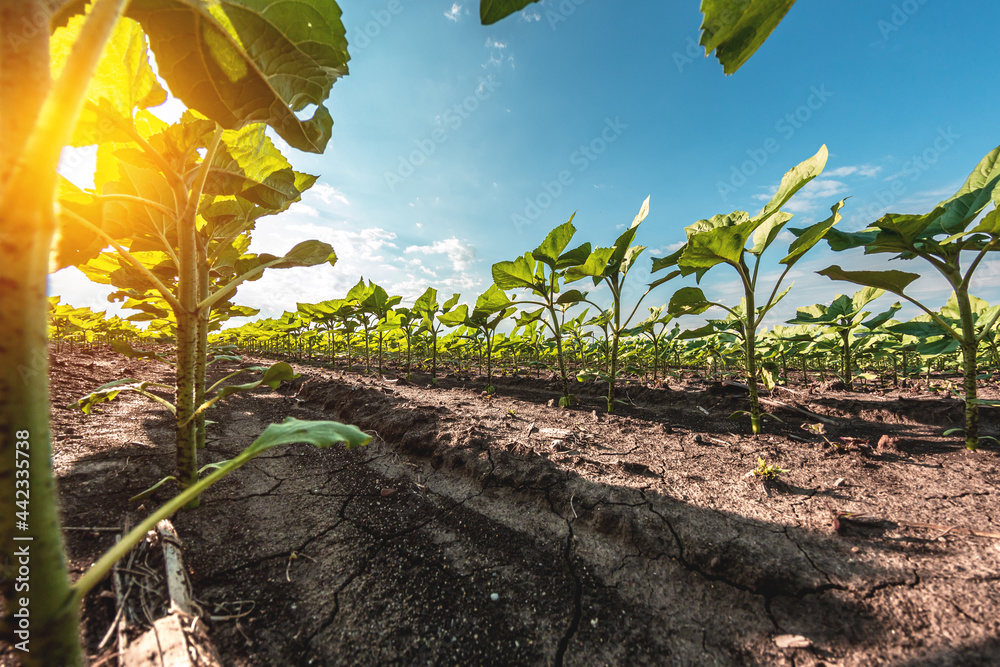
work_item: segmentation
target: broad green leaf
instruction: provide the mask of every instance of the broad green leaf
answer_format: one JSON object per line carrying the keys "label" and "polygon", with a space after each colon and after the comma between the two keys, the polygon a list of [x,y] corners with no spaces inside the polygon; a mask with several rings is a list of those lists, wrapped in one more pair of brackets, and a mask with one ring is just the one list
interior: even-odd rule
{"label": "broad green leaf", "polygon": [[[281,269],[314,266],[328,262],[332,266],[336,263],[337,259],[332,247],[327,243],[314,240],[300,242],[281,258],[282,261],[269,268]],[[259,257],[264,258],[265,254]]]}
{"label": "broad green leaf", "polygon": [[900,310],[902,306],[900,302],[895,302],[889,309],[870,318],[862,323],[863,326],[871,330],[874,330],[880,327],[891,319],[894,314]]}
{"label": "broad green leaf", "polygon": [[706,230],[689,233],[689,240],[677,264],[686,275],[697,271],[703,271],[723,262],[739,266],[747,241],[757,225],[754,220],[749,220],[744,212],[735,212],[727,216],[716,216],[709,222],[718,224]]}
{"label": "broad green leaf", "polygon": [[495,313],[502,311],[511,305],[511,301],[504,292],[495,285],[491,285],[485,292],[478,297],[474,308],[470,318],[473,321],[479,321]]}
{"label": "broad green leaf", "polygon": [[444,312],[438,315],[438,320],[446,326],[453,327],[464,325],[469,319],[467,304],[462,304],[448,312]]}
{"label": "broad green leaf", "polygon": [[[834,229],[830,229],[824,237],[827,241],[831,249],[838,252],[852,248],[869,246],[874,243],[878,235],[877,231],[864,230],[866,231],[852,233],[844,232]],[[804,230],[791,230],[794,232],[801,232]]]}
{"label": "broad green leaf", "polygon": [[669,267],[676,266],[685,249],[685,246],[683,246],[669,255],[660,258],[652,257],[652,265],[651,272],[654,273]]}
{"label": "broad green leaf", "polygon": [[846,200],[842,200],[830,208],[833,215],[826,219],[800,231],[795,241],[790,244],[788,254],[779,263],[792,267],[799,259],[822,239],[834,231],[832,227],[841,219],[840,211]]}
{"label": "broad green leaf", "polygon": [[871,302],[877,299],[883,295],[885,290],[875,287],[868,286],[855,293],[851,298],[851,313],[854,314],[858,313]]}
{"label": "broad green leaf", "polygon": [[904,272],[895,270],[877,271],[846,271],[836,264],[816,273],[835,279],[866,286],[877,287],[898,295],[902,296],[906,287],[915,280],[920,277],[919,274]]}
{"label": "broad green leaf", "polygon": [[775,195],[754,219],[758,224],[762,224],[765,220],[776,212],[798,191],[822,172],[828,159],[828,149],[824,143],[815,155],[799,164],[784,175]]}
{"label": "broad green leaf", "polygon": [[572,282],[588,277],[593,278],[595,284],[599,283],[602,278],[607,274],[609,261],[614,253],[616,248],[612,247],[610,248],[597,248],[592,251],[585,262],[581,265],[571,267],[567,270],[565,279],[567,283]]}
{"label": "broad green leaf", "polygon": [[305,421],[287,417],[282,424],[271,424],[265,430],[238,458],[253,457],[273,447],[285,444],[304,443],[323,448],[343,442],[348,450],[371,443],[372,437],[363,432],[355,426],[329,421]]}
{"label": "broad green leaf", "polygon": [[559,257],[555,268],[561,271],[580,264],[584,263],[591,254],[591,244],[587,242],[574,249],[565,252]]}
{"label": "broad green leaf", "polygon": [[963,230],[965,226],[975,218],[990,201],[1000,203],[1000,191],[997,186],[1000,182],[1000,147],[996,147],[982,158],[960,189],[950,198],[940,202],[937,206],[946,209],[938,224],[946,233],[954,234]]}
{"label": "broad green leaf", "polygon": [[683,287],[673,294],[668,305],[668,313],[674,317],[691,314],[701,314],[710,308],[712,304],[705,296],[702,290],[696,287]]}
{"label": "broad green leaf", "polygon": [[425,313],[434,313],[438,310],[437,294],[437,290],[429,286],[422,295],[415,300],[413,308],[414,312]]}
{"label": "broad green leaf", "polygon": [[155,360],[165,361],[164,355],[153,351],[140,350],[132,347],[129,343],[121,341],[112,341],[111,345],[115,352],[127,357],[136,359],[147,358]]}
{"label": "broad green leaf", "polygon": [[791,8],[796,0],[756,0],[752,2],[745,0],[702,0],[701,9],[704,15],[700,44],[705,47],[707,55],[714,51],[726,75],[733,74],[755,53]]}
{"label": "broad green leaf", "polygon": [[250,391],[264,385],[269,386],[272,390],[276,390],[282,381],[289,380],[294,380],[302,375],[295,373],[289,364],[285,362],[279,362],[268,368],[261,379],[255,382],[238,385],[232,385],[221,387],[218,391],[218,399],[223,399],[235,393],[241,392]]}
{"label": "broad green leaf", "polygon": [[534,259],[547,265],[552,269],[556,269],[560,256],[564,251],[575,233],[576,229],[572,224],[575,212],[568,221],[550,231],[544,240],[531,254]]}
{"label": "broad green leaf", "polygon": [[916,346],[916,352],[924,357],[937,357],[944,354],[949,354],[955,352],[959,349],[960,345],[958,340],[948,335],[931,340],[921,340]]}
{"label": "broad green leaf", "polygon": [[[494,283],[501,289],[532,289],[536,287],[534,270],[537,257],[533,257],[533,253],[528,253],[513,261],[505,261],[494,264],[491,271]],[[552,263],[555,264],[555,258]]]}
{"label": "broad green leaf", "polygon": [[556,301],[556,304],[561,305],[573,304],[582,301],[586,298],[587,294],[575,289],[573,290],[569,290],[561,294]]}
{"label": "broad green leaf", "polygon": [[497,22],[515,12],[519,11],[528,5],[538,1],[539,0],[481,0],[480,7],[481,25],[490,25]]}
{"label": "broad green leaf", "polygon": [[[298,150],[322,153],[331,135],[332,119],[324,103],[335,80],[347,74],[347,42],[339,6],[331,0],[216,0],[210,3],[199,0],[132,0],[125,13],[143,26],[155,55],[158,71],[176,97],[229,130],[261,120],[274,128],[281,137]],[[61,7],[59,20],[82,11],[83,2],[72,0]],[[295,115],[311,105],[317,105],[311,120],[301,120]]]}
{"label": "broad green leaf", "polygon": [[771,216],[760,226],[753,232],[753,239],[754,245],[749,250],[750,253],[758,256],[767,249],[777,236],[785,225],[793,216],[792,214],[780,211],[776,214]]}
{"label": "broad green leaf", "polygon": [[[134,109],[156,106],[166,101],[166,92],[159,83],[150,65],[145,35],[137,22],[126,19],[119,21],[104,51],[87,93],[87,104],[82,111],[73,135],[72,146],[83,146],[115,141],[127,141],[129,136],[118,127],[118,123],[132,126]],[[78,15],[71,18],[66,26],[55,30],[50,39],[51,67],[54,79],[61,71],[80,32],[85,17]]]}

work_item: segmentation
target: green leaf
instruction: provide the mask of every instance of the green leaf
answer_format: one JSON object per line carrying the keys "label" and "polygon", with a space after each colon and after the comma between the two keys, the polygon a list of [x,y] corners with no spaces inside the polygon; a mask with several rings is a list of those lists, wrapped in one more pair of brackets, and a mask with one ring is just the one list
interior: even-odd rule
{"label": "green leaf", "polygon": [[576,230],[572,223],[575,212],[570,220],[550,231],[544,240],[531,254],[534,259],[544,263],[555,271],[561,255],[571,240]]}
{"label": "green leaf", "polygon": [[754,219],[759,224],[778,211],[798,191],[822,172],[828,159],[828,149],[824,143],[815,155],[809,158],[787,172],[783,177],[774,196]]}
{"label": "green leaf", "polygon": [[575,290],[570,290],[560,295],[556,302],[559,305],[563,305],[577,303],[583,301],[586,297],[586,293],[573,289]]}
{"label": "green leaf", "polygon": [[255,382],[238,385],[231,385],[222,387],[218,391],[216,400],[221,400],[235,393],[250,391],[264,385],[269,386],[272,390],[276,390],[282,381],[295,379],[302,376],[300,374],[296,374],[289,364],[285,362],[279,362],[268,368],[261,379]]}
{"label": "green leaf", "polygon": [[[116,124],[133,125],[133,111],[159,105],[166,101],[166,92],[158,82],[150,64],[145,35],[138,23],[126,19],[118,22],[110,39],[107,43],[87,93],[87,104],[82,111],[73,135],[72,146],[83,146],[115,141],[128,141],[128,136]],[[70,19],[66,26],[55,31],[50,39],[51,67],[54,78],[61,71],[79,34],[84,18],[81,14]]]}
{"label": "green leaf", "polygon": [[961,231],[974,219],[991,200],[996,201],[1000,176],[1000,147],[996,147],[981,159],[964,184],[952,197],[937,204],[945,211],[936,224],[947,233],[953,234]]}
{"label": "green leaf", "polygon": [[727,215],[718,215],[709,220],[703,220],[688,227],[689,240],[677,264],[686,275],[698,271],[703,271],[723,262],[735,265],[739,265],[748,239],[758,224],[745,212],[737,211]]}
{"label": "green leaf", "polygon": [[870,330],[874,330],[880,327],[892,318],[893,315],[900,310],[902,306],[900,302],[895,302],[889,309],[870,318],[866,321],[862,322],[862,325]]}
{"label": "green leaf", "polygon": [[565,279],[567,283],[589,277],[593,278],[596,285],[605,275],[608,270],[608,265],[611,258],[615,251],[614,247],[608,248],[598,248],[594,249],[583,264],[571,267],[567,270]]}
{"label": "green leaf", "polygon": [[[339,5],[328,0],[219,0],[211,3],[192,0],[136,0],[128,5],[127,15],[141,23],[148,36],[160,73],[174,94],[186,104],[231,130],[253,121],[262,121],[274,128],[281,137],[298,150],[322,153],[331,135],[332,119],[324,103],[334,82],[348,72],[347,42]],[[317,108],[311,120],[300,120],[295,114],[314,104]]]}
{"label": "green leaf", "polygon": [[[281,269],[314,266],[328,262],[332,267],[336,262],[338,258],[329,244],[315,240],[300,242],[281,258],[281,262],[269,268]],[[266,256],[261,254],[261,258]]]}
{"label": "green leaf", "polygon": [[779,211],[777,214],[771,216],[760,226],[753,232],[753,238],[754,246],[748,250],[752,254],[758,256],[766,250],[778,235],[784,226],[793,216],[793,214]]}
{"label": "green leaf", "polygon": [[591,253],[591,244],[587,242],[570,251],[565,252],[560,256],[556,265],[556,270],[562,270],[584,263]]}
{"label": "green leaf", "polygon": [[902,296],[906,287],[920,276],[919,274],[904,272],[895,270],[877,271],[846,271],[836,264],[816,273],[829,277],[834,280],[841,280],[865,286],[880,288],[895,294]]}
{"label": "green leaf", "polygon": [[302,443],[311,444],[317,447],[326,448],[339,443],[345,444],[347,449],[352,449],[369,444],[373,438],[354,426],[331,421],[305,421],[289,417],[281,424],[271,424],[265,430],[240,456],[254,457],[273,447],[285,444]]}
{"label": "green leaf", "polygon": [[[513,261],[498,262],[492,266],[492,275],[494,283],[501,289],[534,289],[536,285],[535,280],[535,259],[532,254],[527,253]],[[555,257],[551,263],[555,264]]]}
{"label": "green leaf", "polygon": [[714,51],[726,75],[733,74],[755,53],[791,8],[796,0],[758,0],[751,2],[744,0],[702,0],[701,9],[704,15],[700,44],[705,47],[707,55]]}
{"label": "green leaf", "polygon": [[912,321],[893,325],[886,328],[891,332],[900,334],[913,336],[922,339],[926,339],[935,337],[948,335],[948,332],[939,324],[935,321],[917,321]]}
{"label": "green leaf", "polygon": [[842,200],[831,207],[832,216],[799,232],[795,241],[790,244],[788,255],[778,262],[792,267],[799,259],[822,239],[832,232],[832,227],[841,220],[840,210],[843,206],[846,200]]}
{"label": "green leaf", "polygon": [[677,265],[678,261],[683,254],[686,248],[686,244],[673,253],[667,256],[659,258],[652,258],[652,265],[651,272],[654,273],[666,268],[672,267]]}
{"label": "green leaf", "polygon": [[126,342],[120,341],[113,341],[111,345],[115,352],[127,357],[139,359],[146,358],[163,361],[165,360],[164,355],[158,353],[154,351],[148,351],[136,349]]}
{"label": "green leaf", "polygon": [[497,22],[513,13],[518,11],[538,0],[481,0],[480,7],[481,25],[490,25]]}
{"label": "green leaf", "polygon": [[692,314],[701,314],[710,308],[712,304],[707,299],[701,289],[696,287],[683,287],[673,294],[668,305],[668,311],[671,316],[678,316]]}

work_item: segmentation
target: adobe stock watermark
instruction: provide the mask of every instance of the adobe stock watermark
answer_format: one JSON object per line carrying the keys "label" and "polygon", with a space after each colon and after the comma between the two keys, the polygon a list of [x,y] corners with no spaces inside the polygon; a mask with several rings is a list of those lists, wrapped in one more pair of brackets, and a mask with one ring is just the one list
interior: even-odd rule
{"label": "adobe stock watermark", "polygon": [[724,202],[742,186],[782,148],[780,140],[789,141],[835,94],[828,90],[825,84],[810,87],[810,93],[804,103],[777,120],[774,125],[775,135],[764,140],[759,147],[749,148],[746,152],[748,159],[739,164],[731,166],[728,180],[718,181],[716,185],[718,193]]}
{"label": "adobe stock watermark", "polygon": [[[525,199],[525,206],[522,211],[513,213],[510,218],[519,235],[525,227],[534,223],[562,195],[565,190],[575,182],[574,170],[562,169],[552,181],[544,180],[540,183],[541,188],[536,195]],[[622,122],[618,116],[613,119],[607,118],[600,132],[586,144],[582,144],[568,158],[569,164],[575,168],[576,173],[583,173],[606,152],[610,145],[616,142],[628,126]]]}
{"label": "adobe stock watermark", "polygon": [[909,190],[908,183],[917,183],[961,137],[950,126],[946,128],[939,128],[932,142],[921,152],[912,156],[904,162],[898,177],[893,179],[888,187],[878,190],[872,195],[875,200],[852,216],[852,220],[861,220],[862,224],[867,224],[877,219],[902,198]]}
{"label": "adobe stock watermark", "polygon": [[384,8],[370,11],[371,20],[365,21],[364,25],[356,28],[350,43],[351,51],[356,53],[366,48],[381,35],[382,31],[390,25],[395,17],[402,13],[405,8],[402,0],[388,0]]}
{"label": "adobe stock watermark", "polygon": [[41,32],[48,33],[50,29],[50,16],[48,12],[39,9],[30,16],[20,16],[20,25],[4,26],[8,29],[5,37],[11,52],[16,53],[26,44],[36,37]]}
{"label": "adobe stock watermark", "polygon": [[687,37],[687,44],[683,52],[679,51],[675,51],[672,55],[673,62],[679,73],[683,74],[684,68],[696,62],[696,59],[704,59],[705,52],[704,49],[692,36]]}
{"label": "adobe stock watermark", "polygon": [[902,29],[928,0],[904,0],[903,2],[892,5],[892,11],[887,20],[882,18],[877,22],[877,26],[882,37],[883,41],[888,41],[892,35]]}
{"label": "adobe stock watermark", "polygon": [[552,9],[547,9],[545,13],[545,17],[552,31],[555,31],[560,24],[567,21],[576,11],[580,7],[588,0],[560,0],[558,4]]}
{"label": "adobe stock watermark", "polygon": [[490,98],[502,84],[491,74],[484,78],[481,78],[475,92],[445,111],[440,116],[442,125],[436,128],[426,137],[414,140],[415,149],[405,155],[399,155],[396,170],[386,170],[383,175],[387,185],[393,193],[397,187],[404,182],[436,152],[438,147],[448,141],[451,132],[458,131],[464,123],[480,106],[484,102]]}

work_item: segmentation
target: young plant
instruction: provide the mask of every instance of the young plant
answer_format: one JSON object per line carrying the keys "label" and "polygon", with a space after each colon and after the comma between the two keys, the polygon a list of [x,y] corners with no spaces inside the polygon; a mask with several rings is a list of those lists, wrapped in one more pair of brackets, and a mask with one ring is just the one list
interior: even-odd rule
{"label": "young plant", "polygon": [[777,479],[780,474],[789,472],[789,470],[780,468],[777,464],[768,464],[762,457],[758,457],[757,466],[747,475],[756,477],[766,482],[773,481]]}
{"label": "young plant", "polygon": [[877,328],[887,321],[902,307],[898,301],[889,309],[865,321],[870,312],[863,310],[868,304],[882,296],[885,291],[874,287],[867,287],[850,296],[838,294],[830,306],[816,304],[797,309],[796,318],[787,321],[788,324],[821,326],[828,332],[837,334],[841,340],[841,377],[848,390],[853,390],[852,352],[856,346],[851,337],[856,329],[863,326],[871,331]]}
{"label": "young plant", "polygon": [[686,228],[687,242],[681,250],[668,257],[654,260],[653,272],[676,266],[681,275],[696,275],[698,283],[710,269],[720,264],[727,264],[735,270],[742,284],[744,296],[739,309],[708,300],[699,287],[685,287],[674,294],[669,305],[671,315],[699,314],[714,306],[725,309],[737,322],[736,332],[743,342],[750,399],[752,432],[757,435],[761,429],[761,411],[758,398],[757,383],[756,346],[757,330],[767,313],[784,297],[790,287],[779,293],[779,289],[786,275],[808,250],[815,246],[839,219],[843,200],[834,205],[830,217],[798,232],[798,238],[790,245],[788,253],[780,262],[785,267],[767,298],[761,302],[757,302],[758,273],[762,256],[793,215],[780,210],[794,194],[822,172],[829,156],[825,144],[817,153],[785,174],[774,196],[755,217],[741,210],[699,221]]}
{"label": "young plant", "polygon": [[[920,257],[945,278],[954,292],[943,313],[937,313],[905,291],[921,274],[896,270],[874,271],[850,271],[834,265],[817,273],[834,279],[882,289],[902,297],[924,311],[946,336],[959,344],[963,358],[965,402],[965,445],[968,450],[977,450],[979,437],[977,386],[977,358],[979,345],[1000,318],[1000,307],[977,316],[969,290],[974,273],[989,253],[1000,249],[1000,211],[996,207],[1000,199],[1000,147],[996,147],[982,159],[959,190],[951,197],[941,202],[926,214],[887,214],[862,231],[854,233],[837,232],[826,237],[835,252],[864,246],[865,254],[887,253],[895,255],[892,259],[912,260]],[[979,216],[992,202],[993,207],[984,217]],[[965,265],[963,255],[972,259]]]}
{"label": "young plant", "polygon": [[591,253],[590,243],[586,243],[570,251],[566,250],[576,230],[572,223],[574,215],[569,221],[552,230],[535,250],[513,261],[500,262],[492,266],[493,281],[501,290],[514,289],[527,289],[533,295],[519,304],[539,306],[548,316],[539,318],[553,335],[562,384],[563,396],[559,402],[561,406],[570,406],[575,398],[570,394],[564,350],[562,330],[567,308],[585,299],[586,295],[574,289],[560,294],[560,282],[568,269],[579,266],[585,262]]}
{"label": "young plant", "polygon": [[498,325],[517,309],[506,294],[495,285],[491,285],[483,294],[478,297],[471,314],[464,303],[448,313],[443,313],[438,316],[441,323],[447,326],[466,326],[482,337],[485,345],[484,355],[486,360],[487,378],[486,392],[492,393],[495,389],[492,385],[492,361],[494,341]]}
{"label": "young plant", "polygon": [[[71,589],[63,550],[53,472],[49,424],[46,275],[56,229],[57,168],[63,148],[120,141],[118,121],[127,126],[136,120],[135,109],[163,102],[153,75],[119,75],[135,61],[125,56],[134,40],[145,43],[121,17],[126,13],[149,33],[161,75],[184,102],[229,129],[259,120],[267,122],[289,143],[300,150],[323,152],[333,121],[323,104],[335,79],[346,72],[347,50],[338,6],[331,0],[309,4],[318,17],[315,28],[305,29],[294,12],[262,13],[243,11],[238,1],[222,4],[94,0],[84,18],[84,3],[54,3],[38,0],[4,3],[0,18],[0,81],[5,99],[0,130],[0,231],[5,259],[0,265],[0,318],[7,331],[0,354],[0,479],[0,530],[0,558],[14,562],[15,517],[8,510],[15,501],[15,475],[30,491],[31,517],[19,534],[32,542],[31,651],[20,655],[24,665],[81,665],[83,660],[78,631],[78,598]],[[180,224],[185,270],[197,252],[188,241],[196,221],[197,198],[185,198]],[[12,579],[0,586],[8,611],[20,608]],[[197,283],[186,293],[182,307],[195,314]],[[318,111],[311,120],[300,120],[295,113],[314,103]],[[53,33],[46,29],[22,31],[21,25],[67,25]],[[84,110],[90,92],[107,102]],[[26,468],[15,467],[16,452],[25,453]],[[207,169],[195,174],[195,183],[207,179]],[[164,10],[169,10],[179,20],[163,21]],[[301,74],[290,80],[285,73],[290,70]],[[230,77],[235,70],[242,73],[238,81]],[[63,233],[66,245],[75,236]]]}
{"label": "young plant", "polygon": [[459,293],[454,293],[444,304],[440,305],[437,300],[437,290],[428,286],[427,290],[414,303],[413,312],[421,318],[421,325],[419,331],[425,331],[429,333],[431,340],[431,374],[432,380],[436,385],[437,365],[438,337],[444,326],[457,326],[453,324],[448,324],[441,318],[451,312],[460,299]]}
{"label": "young plant", "polygon": [[[585,372],[577,376],[581,381],[590,377],[600,377],[608,382],[607,409],[609,414],[613,413],[616,405],[616,382],[620,372],[619,366],[620,340],[646,295],[654,288],[675,276],[671,275],[651,284],[639,298],[630,312],[625,316],[625,307],[622,302],[623,290],[628,273],[646,247],[632,244],[639,226],[649,214],[649,197],[647,197],[628,229],[622,233],[611,247],[594,249],[581,264],[567,268],[564,281],[568,283],[587,278],[591,279],[594,286],[605,285],[609,288],[612,304],[607,310],[606,328],[609,362],[607,372]],[[601,308],[589,300],[590,305]]]}
{"label": "young plant", "polygon": [[[675,318],[666,311],[666,305],[657,307],[652,307],[648,309],[650,313],[649,317],[641,322],[635,327],[624,332],[629,336],[645,336],[653,346],[653,381],[656,382],[658,369],[661,353],[661,348],[680,333],[679,325],[675,324],[672,335],[667,334],[667,325]],[[655,329],[658,324],[660,326],[659,330]]]}

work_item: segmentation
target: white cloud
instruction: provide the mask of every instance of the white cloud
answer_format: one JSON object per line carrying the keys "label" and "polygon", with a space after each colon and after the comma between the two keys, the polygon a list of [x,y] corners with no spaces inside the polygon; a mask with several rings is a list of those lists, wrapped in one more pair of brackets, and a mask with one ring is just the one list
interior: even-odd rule
{"label": "white cloud", "polygon": [[541,21],[542,16],[540,12],[536,9],[526,9],[521,12],[521,17],[523,21],[530,22],[537,22]]}
{"label": "white cloud", "polygon": [[404,253],[439,254],[445,254],[450,258],[453,270],[457,272],[464,272],[469,271],[476,260],[476,250],[475,246],[463,242],[454,237],[448,239],[437,241],[430,245],[416,246],[410,246],[405,249]]}
{"label": "white cloud", "polygon": [[315,195],[325,203],[329,205],[335,202],[339,202],[347,206],[351,203],[345,194],[336,188],[325,183],[316,183],[308,192]]}
{"label": "white cloud", "polygon": [[848,166],[841,167],[824,172],[825,177],[839,178],[856,174],[867,178],[874,178],[882,169],[882,167],[865,164],[866,165]]}
{"label": "white cloud", "polygon": [[461,14],[462,6],[460,3],[453,3],[451,9],[448,11],[444,12],[444,16],[450,20],[456,22],[459,20]]}
{"label": "white cloud", "polygon": [[319,217],[319,212],[314,208],[305,204],[301,202],[296,202],[291,205],[288,210],[289,212],[296,213],[310,217]]}

